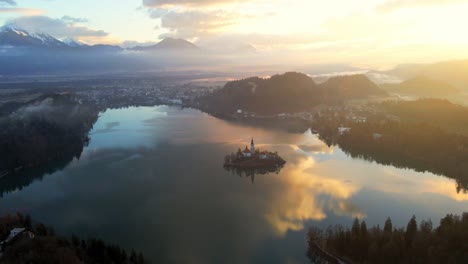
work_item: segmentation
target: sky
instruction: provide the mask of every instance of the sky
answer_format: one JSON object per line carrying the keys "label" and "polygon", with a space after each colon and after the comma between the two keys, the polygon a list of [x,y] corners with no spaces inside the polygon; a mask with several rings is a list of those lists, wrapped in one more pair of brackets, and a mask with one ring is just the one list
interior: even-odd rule
{"label": "sky", "polygon": [[311,60],[315,63],[347,63],[363,67],[367,66],[382,67],[401,63],[424,62],[468,58],[468,35],[465,30],[468,23],[468,0],[362,0],[358,1],[338,0],[142,0],[0,0],[0,24],[14,23],[27,29],[46,32],[58,38],[70,37],[91,44],[100,43],[117,44],[125,46],[154,43],[166,37],[184,38],[204,48],[213,49],[239,48],[248,45],[252,46],[259,52],[281,54],[295,60]]}

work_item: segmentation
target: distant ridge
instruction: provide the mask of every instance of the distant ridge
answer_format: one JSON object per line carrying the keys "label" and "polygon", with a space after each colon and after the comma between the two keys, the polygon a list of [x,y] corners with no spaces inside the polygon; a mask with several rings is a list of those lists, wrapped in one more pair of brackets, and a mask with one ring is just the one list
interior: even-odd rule
{"label": "distant ridge", "polygon": [[372,96],[384,96],[388,94],[379,88],[378,86],[363,75],[340,76],[331,78],[325,83],[318,85],[308,76],[302,73],[292,72],[279,75],[275,75],[270,78],[264,79],[257,77],[253,77],[241,80],[229,82],[221,89],[216,91],[212,94],[200,99],[200,104],[209,111],[218,113],[231,114],[238,110],[251,111],[260,114],[276,114],[286,112],[296,112],[308,110],[319,104],[355,99],[363,99]]}
{"label": "distant ridge", "polygon": [[241,54],[250,53],[257,53],[258,51],[254,46],[249,44],[245,44],[245,45],[240,46],[234,51],[236,52],[240,52]]}
{"label": "distant ridge", "polygon": [[160,42],[154,45],[148,46],[139,46],[132,48],[131,49],[131,50],[140,51],[145,51],[166,50],[199,50],[199,48],[194,44],[186,40],[182,39],[169,38],[165,38]]}
{"label": "distant ridge", "polygon": [[325,82],[320,84],[319,87],[325,90],[324,92],[326,95],[328,100],[358,99],[367,97],[372,96],[382,96],[387,94],[384,90],[380,89],[379,86],[374,83],[366,76],[362,74],[352,75],[338,76],[332,77]]}
{"label": "distant ridge", "polygon": [[425,76],[418,76],[407,80],[399,84],[383,84],[382,87],[383,88],[390,92],[398,93],[408,95],[412,95],[424,97],[432,97],[445,98],[454,95],[459,94],[460,90],[456,88],[452,85],[447,82],[432,79]]}
{"label": "distant ridge", "polygon": [[392,70],[383,73],[399,77],[403,79],[409,79],[414,78],[420,76],[426,76],[434,80],[438,80],[446,82],[468,93],[468,60],[455,60],[451,61],[447,61],[428,64],[413,64],[401,65],[396,67]]}

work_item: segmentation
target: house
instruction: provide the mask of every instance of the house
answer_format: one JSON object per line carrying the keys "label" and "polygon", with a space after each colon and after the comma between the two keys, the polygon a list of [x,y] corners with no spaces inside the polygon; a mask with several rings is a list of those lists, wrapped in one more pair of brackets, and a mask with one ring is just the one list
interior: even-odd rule
{"label": "house", "polygon": [[260,151],[260,155],[259,158],[264,160],[269,158],[269,153],[266,151],[262,151],[261,153]]}
{"label": "house", "polygon": [[24,228],[15,228],[11,230],[9,235],[7,239],[4,241],[2,242],[6,244],[10,242],[16,238],[16,237],[24,232],[25,232],[26,229]]}
{"label": "house", "polygon": [[7,239],[1,242],[0,243],[0,257],[5,247],[9,245],[14,242],[15,239],[21,236],[22,237],[26,237],[30,239],[32,239],[36,236],[31,232],[25,230],[27,229],[23,228],[15,228],[11,230],[9,235]]}
{"label": "house", "polygon": [[350,130],[351,132],[351,128],[345,127],[339,127],[338,130],[339,134],[342,135],[343,135],[349,132]]}
{"label": "house", "polygon": [[251,150],[249,150],[247,146],[246,146],[244,150],[245,151],[242,151],[243,156],[246,157],[252,157]]}

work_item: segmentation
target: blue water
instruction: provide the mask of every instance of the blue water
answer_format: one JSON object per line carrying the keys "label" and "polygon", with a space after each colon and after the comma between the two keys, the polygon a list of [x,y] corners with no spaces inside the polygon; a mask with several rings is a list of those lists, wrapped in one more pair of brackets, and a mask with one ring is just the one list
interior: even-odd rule
{"label": "blue water", "polygon": [[[155,263],[307,263],[305,234],[311,224],[323,227],[336,224],[350,225],[354,217],[364,218],[369,225],[382,224],[389,215],[396,226],[404,226],[414,213],[419,220],[431,218],[436,222],[447,213],[460,213],[468,208],[468,194],[457,194],[455,182],[442,176],[385,166],[350,158],[338,148],[327,146],[308,131],[296,134],[275,130],[239,125],[220,120],[195,110],[161,106],[108,110],[102,114],[90,134],[91,141],[82,154],[64,169],[35,181],[27,187],[4,195],[0,200],[0,214],[19,211],[31,214],[34,219],[53,226],[60,235],[76,234],[82,237],[96,237],[139,251]],[[256,175],[252,178],[225,171],[222,166],[224,155],[250,143],[251,136],[255,139],[257,148],[277,151],[288,162],[278,174]]]}

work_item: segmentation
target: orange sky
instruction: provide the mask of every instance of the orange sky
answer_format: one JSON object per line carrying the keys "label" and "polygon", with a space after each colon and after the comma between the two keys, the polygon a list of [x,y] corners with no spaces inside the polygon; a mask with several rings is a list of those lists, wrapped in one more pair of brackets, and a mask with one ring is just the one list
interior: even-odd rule
{"label": "orange sky", "polygon": [[308,59],[316,63],[346,63],[364,67],[388,67],[395,64],[414,62],[430,62],[443,60],[468,58],[468,35],[464,33],[464,26],[468,25],[468,1],[462,0],[364,0],[360,1],[336,0],[323,1],[315,0],[124,0],[83,0],[78,2],[62,1],[9,0],[0,2],[0,23],[17,22],[28,27],[39,27],[45,31],[49,30],[58,38],[71,37],[90,43],[111,43],[118,44],[128,41],[147,43],[155,42],[167,36],[188,39],[207,49],[217,49],[232,46],[252,45],[260,52],[273,55],[285,54],[292,63]]}

